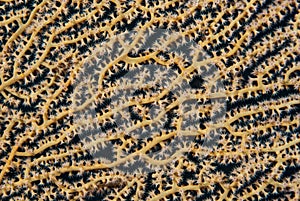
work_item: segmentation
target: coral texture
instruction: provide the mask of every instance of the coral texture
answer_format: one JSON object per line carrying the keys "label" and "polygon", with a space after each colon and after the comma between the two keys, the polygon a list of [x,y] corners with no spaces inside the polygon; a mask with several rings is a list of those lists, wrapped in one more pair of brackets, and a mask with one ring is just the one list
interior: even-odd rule
{"label": "coral texture", "polygon": [[[300,200],[300,7],[300,2],[296,0],[193,0],[108,0],[98,1],[64,0],[60,1],[0,0],[0,200],[196,200]],[[138,168],[133,164],[143,162]]]}

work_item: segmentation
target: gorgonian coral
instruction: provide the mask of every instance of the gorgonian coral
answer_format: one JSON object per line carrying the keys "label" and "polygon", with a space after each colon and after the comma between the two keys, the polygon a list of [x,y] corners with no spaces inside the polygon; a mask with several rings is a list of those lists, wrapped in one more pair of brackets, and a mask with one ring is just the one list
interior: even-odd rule
{"label": "gorgonian coral", "polygon": [[[180,200],[265,200],[280,199],[299,200],[300,150],[299,82],[300,2],[295,0],[258,1],[254,0],[240,1],[210,0],[188,1],[160,1],[148,0],[126,1],[18,1],[2,0],[0,4],[0,159],[0,196],[2,200]],[[137,168],[134,163],[145,162]]]}

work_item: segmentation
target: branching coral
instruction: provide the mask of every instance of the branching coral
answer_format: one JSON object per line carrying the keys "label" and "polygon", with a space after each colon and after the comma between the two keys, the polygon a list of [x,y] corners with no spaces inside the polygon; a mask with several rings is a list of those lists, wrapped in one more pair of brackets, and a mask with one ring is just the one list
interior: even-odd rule
{"label": "branching coral", "polygon": [[[295,0],[257,1],[202,0],[196,1],[160,1],[148,0],[126,1],[111,0],[97,1],[1,1],[0,2],[0,113],[0,200],[92,200],[186,200],[267,200],[278,199],[299,200],[300,141],[299,86],[300,2]],[[140,168],[129,171],[125,167],[141,161],[147,161]],[[149,40],[159,30],[165,30],[154,36],[155,40]]]}

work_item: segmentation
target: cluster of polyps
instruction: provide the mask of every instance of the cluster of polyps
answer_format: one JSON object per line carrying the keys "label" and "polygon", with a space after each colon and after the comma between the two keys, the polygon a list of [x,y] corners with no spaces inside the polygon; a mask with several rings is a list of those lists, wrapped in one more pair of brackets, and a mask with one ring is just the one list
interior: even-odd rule
{"label": "cluster of polyps", "polygon": [[[223,89],[219,77],[218,70],[211,64],[208,69],[203,68],[207,63],[207,57],[194,42],[179,34],[160,29],[154,30],[147,29],[137,32],[127,33],[108,40],[100,49],[96,49],[93,55],[87,59],[85,64],[78,75],[74,87],[73,101],[74,121],[78,126],[78,133],[84,143],[85,149],[91,152],[94,157],[109,166],[126,171],[124,167],[138,163],[139,168],[151,171],[152,165],[155,171],[158,167],[165,166],[188,151],[195,136],[207,134],[210,141],[213,128],[223,117],[221,108],[225,106],[221,95]],[[202,112],[209,120],[201,132],[197,120]],[[206,144],[214,147],[211,142]],[[209,100],[212,96],[216,100]],[[116,139],[120,141],[116,146]],[[200,98],[206,101],[201,103]],[[130,170],[135,171],[136,167]]]}

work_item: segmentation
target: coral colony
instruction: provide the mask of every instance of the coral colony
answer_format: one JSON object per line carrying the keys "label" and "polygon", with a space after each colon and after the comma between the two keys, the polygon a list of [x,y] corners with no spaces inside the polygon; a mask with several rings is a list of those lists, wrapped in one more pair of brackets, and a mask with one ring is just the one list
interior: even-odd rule
{"label": "coral colony", "polygon": [[200,0],[196,1],[180,0],[107,0],[99,1],[67,0],[59,1],[0,0],[0,200],[105,200],[109,201],[142,200],[152,201],[171,200],[300,200],[300,23],[300,2],[296,0]]}

